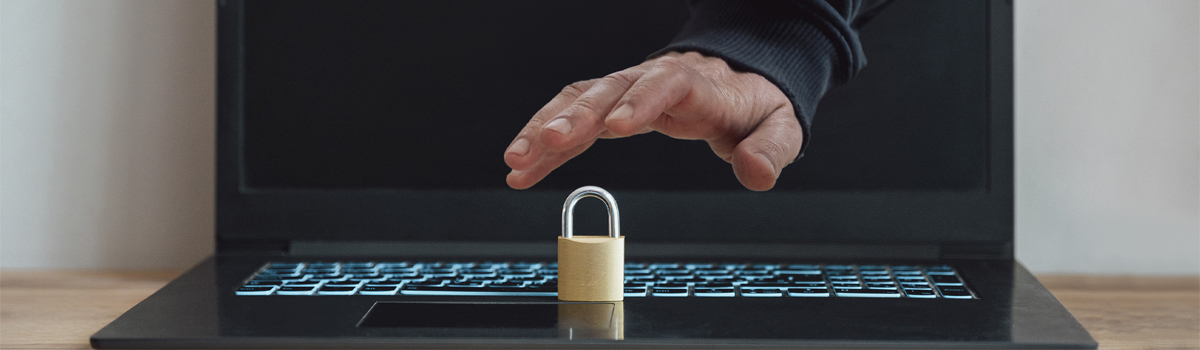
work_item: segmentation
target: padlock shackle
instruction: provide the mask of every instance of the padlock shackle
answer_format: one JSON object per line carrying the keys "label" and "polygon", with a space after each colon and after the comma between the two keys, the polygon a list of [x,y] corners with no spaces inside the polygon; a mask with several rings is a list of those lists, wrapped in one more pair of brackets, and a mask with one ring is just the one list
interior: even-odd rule
{"label": "padlock shackle", "polygon": [[590,197],[599,199],[606,205],[609,221],[609,236],[613,238],[620,237],[620,216],[617,204],[613,196],[607,191],[599,187],[593,186],[585,186],[579,188],[571,193],[564,204],[562,218],[562,237],[567,238],[573,238],[573,215],[575,206],[579,200]]}

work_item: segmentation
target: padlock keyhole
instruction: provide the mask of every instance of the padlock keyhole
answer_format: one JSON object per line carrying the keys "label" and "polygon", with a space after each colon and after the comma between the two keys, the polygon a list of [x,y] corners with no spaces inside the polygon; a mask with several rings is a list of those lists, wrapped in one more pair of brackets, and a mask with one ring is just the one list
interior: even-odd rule
{"label": "padlock keyhole", "polygon": [[574,235],[593,236],[608,236],[608,215],[607,208],[603,201],[593,198],[584,198],[576,203],[574,213]]}

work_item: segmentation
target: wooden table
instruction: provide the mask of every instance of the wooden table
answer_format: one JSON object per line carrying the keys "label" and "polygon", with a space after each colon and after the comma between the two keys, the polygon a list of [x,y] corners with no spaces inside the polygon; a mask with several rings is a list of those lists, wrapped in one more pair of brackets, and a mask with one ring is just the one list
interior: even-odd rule
{"label": "wooden table", "polygon": [[[25,349],[89,349],[88,339],[92,334],[175,277],[180,272],[108,272],[0,271],[0,348]],[[1122,277],[1040,276],[1039,278],[1098,341],[1101,349],[1200,349],[1200,277]]]}

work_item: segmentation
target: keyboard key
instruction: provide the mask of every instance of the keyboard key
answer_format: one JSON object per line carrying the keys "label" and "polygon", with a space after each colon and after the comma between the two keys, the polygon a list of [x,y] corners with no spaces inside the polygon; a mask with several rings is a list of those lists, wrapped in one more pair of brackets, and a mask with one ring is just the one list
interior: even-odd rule
{"label": "keyboard key", "polygon": [[628,286],[624,288],[623,293],[625,297],[646,297],[648,292],[648,287],[628,287]]}
{"label": "keyboard key", "polygon": [[734,288],[730,287],[724,288],[704,288],[696,287],[693,292],[694,296],[701,297],[734,297],[735,295]]}
{"label": "keyboard key", "polygon": [[669,288],[659,287],[655,287],[651,288],[651,292],[653,296],[658,297],[688,297],[688,288],[684,287],[683,288],[673,287]]}
{"label": "keyboard key", "polygon": [[834,288],[834,291],[838,297],[857,297],[872,298],[870,297],[879,298],[897,298],[901,296],[901,294],[898,290],[890,289],[892,290],[880,289],[856,289]]}
{"label": "keyboard key", "polygon": [[370,286],[398,286],[405,282],[402,280],[394,280],[388,279],[390,280],[386,280],[369,282],[365,285]]}
{"label": "keyboard key", "polygon": [[829,297],[830,295],[828,289],[824,288],[788,288],[787,292],[790,297]]}
{"label": "keyboard key", "polygon": [[302,263],[277,262],[276,262],[273,262],[268,265],[268,269],[295,269],[301,267]]}
{"label": "keyboard key", "polygon": [[625,263],[624,267],[626,270],[633,269],[648,269],[647,265],[642,263],[632,263],[626,262],[628,263]]}
{"label": "keyboard key", "polygon": [[895,273],[899,271],[906,271],[919,270],[919,268],[915,266],[899,265],[897,266],[893,266],[892,265],[891,270]]}
{"label": "keyboard key", "polygon": [[511,269],[528,270],[533,270],[542,267],[542,263],[520,262],[509,265]]}
{"label": "keyboard key", "polygon": [[786,269],[793,270],[817,270],[821,269],[819,265],[807,264],[793,264],[787,266]]}
{"label": "keyboard key", "polygon": [[748,266],[745,264],[741,264],[730,263],[726,264],[720,264],[719,267],[720,268],[728,270],[739,270],[744,269]]}
{"label": "keyboard key", "polygon": [[420,275],[419,271],[415,270],[382,270],[381,272],[384,276],[391,277],[415,277]]}
{"label": "keyboard key", "polygon": [[499,269],[495,272],[500,276],[513,277],[534,277],[538,274],[535,270],[503,269]]}
{"label": "keyboard key", "polygon": [[486,269],[482,269],[477,268],[473,269],[463,269],[459,270],[459,275],[464,276],[470,277],[477,276],[496,276],[498,275],[497,271]]}
{"label": "keyboard key", "polygon": [[321,287],[317,292],[317,294],[322,295],[350,295],[354,294],[358,287],[357,285],[353,286],[331,286],[327,285]]}
{"label": "keyboard key", "polygon": [[819,274],[788,274],[784,275],[779,275],[780,278],[786,280],[793,282],[824,282],[824,278]]}
{"label": "keyboard key", "polygon": [[304,275],[297,274],[289,275],[265,274],[259,274],[254,277],[254,280],[302,280]]}
{"label": "keyboard key", "polygon": [[628,288],[632,288],[647,287],[651,286],[655,283],[651,282],[633,281],[627,281],[624,285],[624,287]]}
{"label": "keyboard key", "polygon": [[853,266],[849,265],[828,265],[824,268],[827,270],[853,270]]}
{"label": "keyboard key", "polygon": [[661,282],[663,283],[657,283],[656,282],[655,287],[662,288],[681,288],[686,289],[689,285],[685,283],[665,282]]}
{"label": "keyboard key", "polygon": [[932,290],[924,289],[905,289],[904,292],[908,297],[913,298],[936,298],[936,294]]}
{"label": "keyboard key", "polygon": [[363,283],[362,282],[358,282],[346,281],[344,282],[328,282],[324,284],[324,286],[333,287],[356,287]]}
{"label": "keyboard key", "polygon": [[481,262],[483,263],[474,264],[473,267],[475,269],[486,269],[491,270],[507,268],[509,267],[509,263],[499,262]]}
{"label": "keyboard key", "polygon": [[792,285],[797,287],[804,288],[819,288],[817,287],[823,288],[827,285],[822,281],[823,282],[793,282]]}
{"label": "keyboard key", "polygon": [[524,287],[527,283],[519,282],[502,282],[500,283],[491,283],[487,284],[488,287],[505,288],[520,288]]}
{"label": "keyboard key", "polygon": [[741,295],[744,297],[782,297],[783,294],[781,288],[765,289],[747,289],[743,286],[741,290]]}
{"label": "keyboard key", "polygon": [[901,286],[906,289],[924,289],[928,290],[932,288],[931,287],[928,283],[920,282],[922,283],[902,283]]}
{"label": "keyboard key", "polygon": [[684,264],[685,268],[694,270],[695,269],[711,269],[715,266],[714,265],[710,263],[691,263],[687,264]]}
{"label": "keyboard key", "polygon": [[772,282],[760,281],[751,282],[747,283],[742,286],[743,288],[752,287],[750,288],[757,287],[788,287],[791,283],[781,282]]}
{"label": "keyboard key", "polygon": [[467,282],[458,282],[447,284],[446,287],[474,288],[481,288],[488,284],[487,282],[477,281],[469,281]]}
{"label": "keyboard key", "polygon": [[540,283],[546,281],[546,277],[522,277],[520,278],[510,278],[505,281],[509,282],[513,282],[532,283]]}
{"label": "keyboard key", "polygon": [[404,286],[400,288],[400,294],[405,295],[429,295],[452,296],[557,296],[556,290],[552,290],[533,288],[471,288],[449,287],[430,287]]}
{"label": "keyboard key", "polygon": [[729,288],[734,287],[735,284],[730,282],[710,281],[703,283],[698,283],[693,286],[696,288]]}
{"label": "keyboard key", "polygon": [[245,283],[246,286],[275,286],[282,285],[284,282],[280,280],[253,280]]}
{"label": "keyboard key", "polygon": [[655,270],[662,269],[679,269],[680,265],[676,263],[655,263],[650,265],[650,268]]}
{"label": "keyboard key", "polygon": [[967,289],[963,287],[953,286],[940,286],[939,284],[938,289],[939,291],[944,298],[951,299],[971,299],[973,298],[970,293]]}
{"label": "keyboard key", "polygon": [[884,275],[864,275],[863,277],[862,275],[862,280],[867,281],[865,282],[880,281],[891,281],[891,277]]}
{"label": "keyboard key", "polygon": [[659,276],[692,276],[691,271],[684,269],[664,269],[662,270],[657,270],[656,273]]}
{"label": "keyboard key", "polygon": [[277,287],[275,286],[251,286],[247,285],[239,288],[235,292],[236,295],[245,296],[263,296],[270,295],[274,292]]}
{"label": "keyboard key", "polygon": [[714,275],[730,275],[730,272],[728,270],[720,269],[703,269],[699,270],[692,271],[697,275],[711,276]]}
{"label": "keyboard key", "polygon": [[770,270],[777,269],[781,266],[777,264],[756,264],[751,266],[751,269],[764,270]]}
{"label": "keyboard key", "polygon": [[939,266],[930,266],[925,268],[926,272],[952,272],[953,270],[952,268],[946,265],[943,265]]}
{"label": "keyboard key", "polygon": [[911,281],[920,281],[924,282],[925,281],[925,277],[920,275],[914,276],[909,276],[902,275],[894,277],[897,278],[895,279],[902,281],[900,282]]}
{"label": "keyboard key", "polygon": [[932,280],[934,284],[941,286],[962,286],[963,284],[959,279],[959,278],[953,275],[929,275],[930,279]]}
{"label": "keyboard key", "polygon": [[885,270],[865,270],[859,269],[859,273],[865,277],[867,275],[885,275],[885,276],[889,273]]}
{"label": "keyboard key", "polygon": [[820,277],[821,271],[818,269],[807,270],[789,269],[783,270],[775,270],[775,274],[780,275],[814,275]]}
{"label": "keyboard key", "polygon": [[313,286],[284,286],[278,288],[275,293],[278,295],[312,295],[316,291],[317,287]]}

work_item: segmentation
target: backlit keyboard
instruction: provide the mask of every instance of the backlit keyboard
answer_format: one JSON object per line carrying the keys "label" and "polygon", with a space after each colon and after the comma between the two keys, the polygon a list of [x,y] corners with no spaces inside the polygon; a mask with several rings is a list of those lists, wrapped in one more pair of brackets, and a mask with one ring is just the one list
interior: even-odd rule
{"label": "backlit keyboard", "polygon": [[[624,294],[626,298],[685,297],[816,297],[977,299],[953,267],[943,265],[929,266],[698,263],[626,263]],[[243,296],[415,295],[438,296],[557,296],[557,263],[515,262],[276,262],[267,264],[247,279],[234,293]]]}

